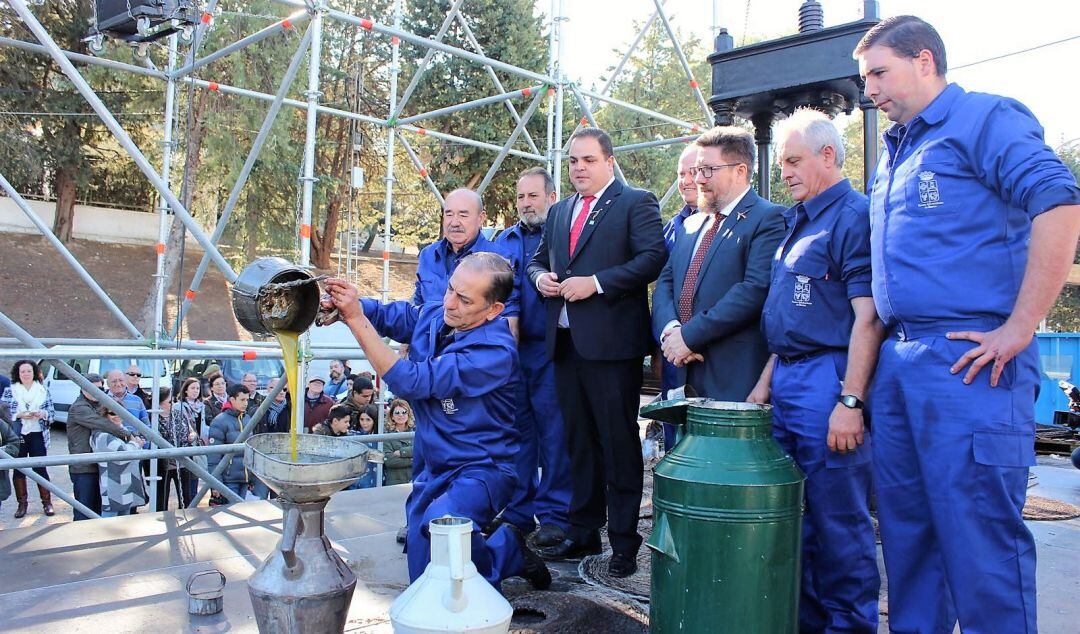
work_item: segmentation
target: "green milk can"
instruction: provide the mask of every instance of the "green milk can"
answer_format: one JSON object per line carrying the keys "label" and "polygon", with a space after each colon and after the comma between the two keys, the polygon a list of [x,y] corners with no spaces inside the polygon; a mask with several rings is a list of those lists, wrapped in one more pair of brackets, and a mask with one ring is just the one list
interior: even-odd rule
{"label": "green milk can", "polygon": [[775,634],[797,633],[804,473],[771,436],[772,414],[769,406],[695,398],[655,402],[642,408],[641,416],[680,425],[680,440],[655,467],[653,497],[654,527],[646,544],[651,550],[651,582],[650,627],[652,632],[718,632]]}

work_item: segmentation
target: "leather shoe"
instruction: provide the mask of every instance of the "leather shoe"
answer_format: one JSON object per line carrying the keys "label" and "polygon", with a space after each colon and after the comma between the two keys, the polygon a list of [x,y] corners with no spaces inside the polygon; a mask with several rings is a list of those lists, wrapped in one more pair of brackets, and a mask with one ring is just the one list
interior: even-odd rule
{"label": "leather shoe", "polygon": [[549,547],[557,545],[566,539],[565,531],[561,527],[551,524],[543,524],[535,534],[532,541],[539,547]]}
{"label": "leather shoe", "polygon": [[612,577],[621,578],[629,577],[637,571],[637,564],[635,559],[626,556],[626,555],[614,553],[608,563],[608,572]]}
{"label": "leather shoe", "polygon": [[541,590],[546,590],[550,587],[552,580],[551,574],[545,563],[536,552],[529,548],[524,533],[514,525],[508,523],[507,526],[515,536],[519,547],[522,552],[524,563],[523,569],[519,576],[527,580],[534,589]]}
{"label": "leather shoe", "polygon": [[579,559],[586,556],[598,554],[602,552],[602,546],[598,540],[585,544],[580,544],[570,539],[566,539],[561,542],[553,546],[540,549],[540,555],[545,558],[558,560],[565,559]]}

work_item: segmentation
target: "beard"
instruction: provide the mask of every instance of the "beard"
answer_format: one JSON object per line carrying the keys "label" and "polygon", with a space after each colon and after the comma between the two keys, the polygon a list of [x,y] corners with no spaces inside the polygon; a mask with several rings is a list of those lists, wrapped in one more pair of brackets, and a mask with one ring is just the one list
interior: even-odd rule
{"label": "beard", "polygon": [[531,229],[536,229],[541,227],[546,223],[547,213],[541,214],[530,214],[532,215],[519,214],[521,222]]}

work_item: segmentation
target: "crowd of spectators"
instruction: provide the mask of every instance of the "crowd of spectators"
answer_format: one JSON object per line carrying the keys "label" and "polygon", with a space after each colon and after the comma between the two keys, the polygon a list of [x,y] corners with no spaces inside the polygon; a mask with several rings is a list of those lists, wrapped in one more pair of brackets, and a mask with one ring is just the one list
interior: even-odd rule
{"label": "crowd of spectators", "polygon": [[[136,364],[126,370],[112,369],[105,377],[93,372],[84,376],[92,385],[105,391],[135,417],[149,425],[151,411],[158,409],[158,432],[176,448],[235,443],[249,419],[267,396],[257,390],[258,378],[246,373],[239,384],[229,385],[218,368],[213,368],[203,377],[186,378],[175,393],[163,386],[156,396],[138,384],[143,373]],[[159,508],[168,509],[175,493],[176,505],[186,507],[195,499],[201,481],[181,459],[159,458],[156,484],[150,481],[150,459],[74,464],[68,467],[75,500],[105,518],[133,514],[149,503],[149,486],[155,486]],[[375,387],[369,375],[353,376],[343,361],[331,363],[329,382],[318,376],[311,377],[304,398],[304,431],[335,436],[362,436],[377,433],[379,409],[375,402]],[[9,377],[0,377],[0,448],[13,457],[46,456],[50,442],[49,429],[55,411],[39,365],[30,359],[14,363]],[[69,408],[66,433],[69,455],[127,451],[150,448],[149,441],[84,389]],[[274,496],[267,486],[246,470],[242,454],[195,456],[193,461],[212,472],[223,459],[227,465],[219,479],[233,492],[245,499],[267,499]],[[383,483],[389,485],[412,481],[412,440],[397,440],[384,443]],[[271,401],[253,433],[288,433],[292,418],[292,397],[286,385]],[[23,518],[30,510],[25,474],[4,471],[0,473],[0,503],[15,493],[18,506],[14,517]],[[386,432],[411,431],[415,428],[411,407],[399,398],[389,403],[385,412]],[[375,462],[349,489],[367,488],[377,486]],[[38,486],[43,514],[55,515],[49,490]],[[210,505],[227,503],[219,492],[210,490]],[[268,380],[265,393],[271,393],[283,377]],[[35,467],[34,472],[49,481],[47,468]],[[80,510],[73,509],[73,520],[89,519]],[[378,443],[365,443],[376,450]]]}

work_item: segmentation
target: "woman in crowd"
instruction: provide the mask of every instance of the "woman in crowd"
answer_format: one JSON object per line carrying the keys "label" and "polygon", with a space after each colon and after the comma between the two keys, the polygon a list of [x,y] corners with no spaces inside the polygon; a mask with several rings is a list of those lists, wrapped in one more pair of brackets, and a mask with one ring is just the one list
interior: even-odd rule
{"label": "woman in crowd", "polygon": [[209,425],[221,412],[227,402],[227,385],[224,376],[220,373],[215,373],[208,378],[210,394],[205,400],[205,421]]}
{"label": "woman in crowd", "polygon": [[[289,433],[291,417],[291,401],[287,384],[275,397],[268,407],[263,417],[256,426],[255,433]],[[251,474],[251,488],[253,496],[259,499],[267,499],[277,497],[262,480]],[[267,384],[267,393],[272,392],[283,378],[275,378],[269,380]]]}
{"label": "woman in crowd", "polygon": [[[386,485],[393,485],[411,482],[412,477],[413,440],[392,440],[384,443],[384,480]],[[389,432],[406,432],[414,430],[415,425],[411,408],[405,400],[396,399],[391,402],[390,415],[392,426]]]}
{"label": "woman in crowd", "polygon": [[[172,390],[166,386],[159,389],[159,431],[165,439],[176,447],[190,447],[199,445],[199,437],[197,433],[180,414],[180,408],[174,405],[170,399]],[[174,484],[180,508],[186,507],[192,496],[188,495],[193,485],[197,485],[197,478],[193,478],[177,459],[159,459],[158,470],[157,497],[158,509],[168,510],[170,494],[169,487],[170,482]]]}
{"label": "woman in crowd", "polygon": [[[0,417],[0,447],[4,452],[13,457],[18,455],[22,442],[21,436],[17,435],[7,421],[5,417]],[[0,473],[0,502],[9,498],[11,494],[11,482],[8,470],[2,470]]]}
{"label": "woman in crowd", "polygon": [[[47,390],[44,386],[42,373],[37,363],[25,359],[16,361],[11,370],[11,387],[5,389],[0,400],[0,405],[8,409],[14,431],[22,437],[22,444],[17,457],[36,457],[46,455],[50,442],[49,426],[54,417],[53,403]],[[17,470],[12,476],[18,505],[14,518],[23,518],[28,509],[28,496],[26,476]],[[37,485],[45,516],[54,516],[50,491],[41,485]],[[48,481],[48,471],[43,467],[38,467],[33,470]]]}
{"label": "woman in crowd", "polygon": [[[375,434],[377,431],[378,405],[370,404],[363,407],[358,417],[360,430],[356,434],[360,436]],[[369,462],[366,471],[352,488],[362,489],[365,488],[372,488],[376,486],[376,473],[377,465],[373,462]],[[370,449],[377,449],[377,443],[365,443]]]}
{"label": "woman in crowd", "polygon": [[[99,470],[102,517],[113,517],[129,515],[132,509],[145,504],[147,500],[138,460],[99,463]],[[126,442],[111,434],[95,429],[91,434],[91,446],[94,452],[118,452],[140,450],[145,441],[137,435]],[[123,427],[121,419],[117,414],[103,407],[99,412],[117,426]]]}
{"label": "woman in crowd", "polygon": [[[191,446],[206,445],[208,441],[209,421],[206,417],[206,406],[201,396],[201,387],[200,380],[194,376],[184,380],[177,396],[177,401],[172,410],[174,418],[179,418],[191,429],[195,431],[198,440]],[[184,489],[184,495],[185,507],[195,497],[199,483],[199,479],[191,474],[187,469],[183,469],[181,479]],[[194,456],[193,460],[205,468],[208,464],[206,456]]]}

